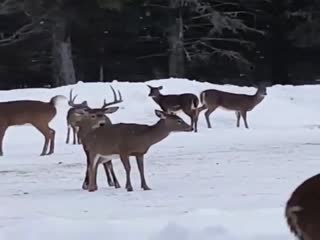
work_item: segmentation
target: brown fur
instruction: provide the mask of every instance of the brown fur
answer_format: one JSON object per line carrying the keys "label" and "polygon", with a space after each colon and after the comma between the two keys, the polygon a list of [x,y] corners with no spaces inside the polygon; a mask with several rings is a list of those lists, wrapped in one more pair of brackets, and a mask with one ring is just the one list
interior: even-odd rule
{"label": "brown fur", "polygon": [[[46,155],[52,154],[54,151],[55,141],[55,131],[49,127],[49,122],[55,117],[56,113],[56,107],[55,109],[56,100],[61,96],[55,96],[48,102],[37,101],[27,100],[11,101],[7,102],[0,102],[0,111],[1,115],[0,120],[0,155],[3,156],[3,141],[7,128],[11,126],[29,124],[33,126],[41,132],[45,138],[45,140],[41,154],[41,156]],[[49,151],[47,154],[47,150],[49,143],[50,145]]]}
{"label": "brown fur", "polygon": [[83,141],[89,164],[89,191],[96,191],[97,189],[96,177],[98,165],[103,162],[99,156],[106,156],[115,155],[119,156],[124,166],[126,173],[126,188],[128,192],[133,190],[131,183],[130,176],[131,167],[129,161],[129,156],[135,156],[140,174],[141,186],[145,191],[150,189],[145,181],[144,172],[144,156],[151,146],[159,142],[168,136],[170,132],[183,131],[192,131],[192,127],[186,123],[179,117],[173,114],[169,114],[156,110],[155,113],[161,119],[155,124],[150,126],[150,125],[123,123],[115,124],[95,129],[86,136]]}
{"label": "brown fur", "polygon": [[148,96],[152,97],[153,100],[159,105],[162,110],[168,113],[175,113],[181,110],[182,111],[191,118],[191,125],[194,129],[195,132],[197,132],[198,115],[198,111],[197,111],[199,103],[199,100],[196,95],[189,93],[179,94],[162,95],[160,91],[163,87],[162,86],[158,87],[152,87],[148,85],[147,86],[149,87],[150,91]]}
{"label": "brown fur", "polygon": [[254,95],[241,94],[231,93],[213,89],[206,90],[200,93],[200,99],[202,106],[198,110],[199,113],[206,109],[205,116],[208,128],[211,128],[210,117],[211,113],[212,113],[219,107],[220,107],[226,110],[233,111],[236,113],[237,121],[236,127],[240,127],[240,116],[242,117],[246,128],[249,128],[247,121],[247,112],[253,110],[255,106],[257,106],[264,98],[266,94],[266,87],[259,87]]}
{"label": "brown fur", "polygon": [[286,205],[285,212],[285,216],[288,225],[292,233],[300,240],[320,240],[320,173],[306,180],[300,185],[296,188],[290,197]]}

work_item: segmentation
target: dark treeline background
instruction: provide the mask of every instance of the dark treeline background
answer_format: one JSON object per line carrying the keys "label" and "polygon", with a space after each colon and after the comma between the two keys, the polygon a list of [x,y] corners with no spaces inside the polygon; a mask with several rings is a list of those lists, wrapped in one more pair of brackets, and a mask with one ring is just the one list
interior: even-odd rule
{"label": "dark treeline background", "polygon": [[182,77],[221,84],[226,83],[245,85],[262,81],[271,84],[313,84],[320,76],[320,0],[315,0],[0,0],[0,89],[32,87],[52,87],[75,83],[79,81],[143,81],[154,79],[172,77]]}

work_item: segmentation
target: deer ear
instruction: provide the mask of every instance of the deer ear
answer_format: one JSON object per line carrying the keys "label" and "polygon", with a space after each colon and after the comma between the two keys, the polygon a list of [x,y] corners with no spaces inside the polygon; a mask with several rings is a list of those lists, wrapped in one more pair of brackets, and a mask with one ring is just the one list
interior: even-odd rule
{"label": "deer ear", "polygon": [[106,113],[110,114],[115,112],[120,108],[117,106],[115,107],[109,107],[104,109],[104,113]]}
{"label": "deer ear", "polygon": [[151,89],[153,88],[149,85],[146,85]]}
{"label": "deer ear", "polygon": [[157,110],[155,110],[155,112],[156,116],[162,119],[166,119],[166,115],[163,111]]}
{"label": "deer ear", "polygon": [[163,89],[163,86],[159,86],[158,89],[161,90]]}
{"label": "deer ear", "polygon": [[87,105],[87,101],[84,101],[80,104],[84,105]]}

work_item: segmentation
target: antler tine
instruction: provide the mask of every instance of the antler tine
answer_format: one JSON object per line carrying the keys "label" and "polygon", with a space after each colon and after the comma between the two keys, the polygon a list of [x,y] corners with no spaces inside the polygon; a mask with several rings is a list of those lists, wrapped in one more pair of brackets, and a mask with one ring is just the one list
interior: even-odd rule
{"label": "antler tine", "polygon": [[122,100],[122,96],[119,90],[118,89],[119,98],[120,99],[118,99],[115,91],[113,87],[111,85],[110,87],[113,93],[114,100],[111,102],[107,103],[105,98],[104,101],[102,108],[106,108],[105,107],[115,104],[120,103],[124,100]]}
{"label": "antler tine", "polygon": [[72,88],[69,93],[69,101],[68,102],[69,106],[73,107],[74,106],[74,102],[76,98],[78,95],[75,95],[73,98],[72,94],[73,90]]}

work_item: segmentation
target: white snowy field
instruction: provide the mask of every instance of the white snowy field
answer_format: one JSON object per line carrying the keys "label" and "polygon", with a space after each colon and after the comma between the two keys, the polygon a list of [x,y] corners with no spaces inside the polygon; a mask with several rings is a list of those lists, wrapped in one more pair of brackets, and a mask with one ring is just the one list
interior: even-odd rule
{"label": "white snowy field", "polygon": [[[42,136],[33,128],[28,126],[12,127],[7,131],[4,141],[4,156],[0,158],[0,240],[61,240],[106,240],[194,240],[286,240],[293,239],[287,228],[283,214],[285,204],[291,192],[304,180],[320,171],[320,131],[318,125],[320,121],[320,86],[275,86],[268,89],[268,96],[247,116],[250,129],[236,128],[235,113],[218,110],[211,115],[213,129],[207,129],[203,114],[199,117],[199,133],[175,133],[151,148],[145,159],[145,169],[147,181],[152,190],[144,191],[140,189],[140,180],[135,161],[131,160],[132,168],[131,174],[134,191],[129,193],[124,188],[125,179],[124,170],[120,161],[114,161],[114,166],[122,188],[116,189],[107,186],[105,174],[101,166],[98,176],[98,192],[90,193],[81,189],[85,168],[85,158],[80,145],[65,144],[66,130],[65,114],[68,109],[66,102],[62,100],[57,107],[59,112],[50,125],[56,130],[56,152],[50,156],[40,157],[43,141]],[[125,83],[113,82],[112,86],[122,92],[124,101],[119,111],[109,116],[113,122],[134,122],[152,124],[158,120],[153,111],[159,107],[148,97],[148,89],[145,83]],[[56,94],[68,95],[71,87],[78,95],[78,101],[86,99],[93,108],[101,105],[104,97],[112,98],[108,83],[78,83],[77,85],[51,89],[35,89],[0,91],[0,101],[23,99],[36,99],[47,101]],[[251,94],[255,92],[254,88],[230,86],[220,86],[181,79],[167,79],[147,82],[154,86],[163,85],[165,94],[172,93],[192,92],[198,95],[203,89],[212,88]],[[189,122],[188,118],[181,114],[185,120]]]}

